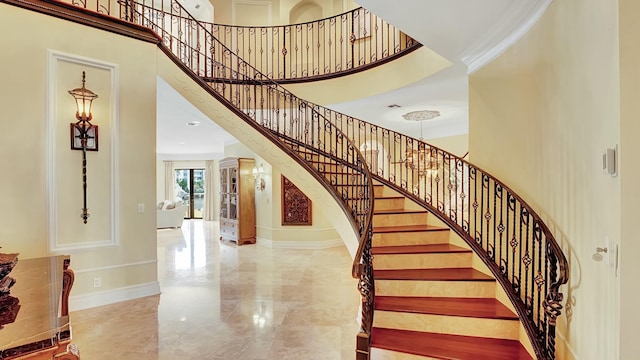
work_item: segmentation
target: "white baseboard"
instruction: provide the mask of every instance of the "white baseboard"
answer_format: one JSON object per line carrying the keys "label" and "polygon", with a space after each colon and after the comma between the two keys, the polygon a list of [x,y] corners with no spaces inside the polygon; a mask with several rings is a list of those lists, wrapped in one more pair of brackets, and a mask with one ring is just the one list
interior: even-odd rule
{"label": "white baseboard", "polygon": [[115,303],[123,301],[135,299],[148,296],[160,294],[160,287],[158,281],[142,284],[124,287],[82,295],[75,296],[71,296],[69,300],[69,311],[76,311]]}
{"label": "white baseboard", "polygon": [[274,241],[269,239],[261,238],[257,238],[257,244],[263,246],[270,248],[293,249],[304,249],[317,250],[330,248],[335,247],[343,246],[345,245],[342,239],[323,240],[309,241]]}
{"label": "white baseboard", "polygon": [[[569,343],[563,334],[559,332],[556,332],[556,337],[562,342],[564,347],[569,354],[571,355],[573,360],[578,359],[578,358],[575,351],[571,345]],[[556,346],[556,350],[557,348],[559,346]]]}

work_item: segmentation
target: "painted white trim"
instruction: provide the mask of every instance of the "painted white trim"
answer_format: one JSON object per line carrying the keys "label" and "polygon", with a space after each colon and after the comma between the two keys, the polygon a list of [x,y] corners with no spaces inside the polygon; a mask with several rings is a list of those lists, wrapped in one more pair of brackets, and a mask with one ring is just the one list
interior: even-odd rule
{"label": "painted white trim", "polygon": [[307,241],[275,241],[268,239],[257,237],[257,244],[266,247],[270,248],[285,249],[297,249],[318,250],[330,248],[334,247],[345,246],[344,242],[340,239],[325,240]]}
{"label": "painted white trim", "polygon": [[268,20],[268,24],[256,24],[259,25],[272,25],[272,6],[271,1],[249,0],[233,0],[231,9],[232,15],[232,21],[234,25],[237,24],[236,13],[236,4],[251,5],[263,6],[267,6]]}
{"label": "painted white trim", "polygon": [[71,296],[69,300],[69,305],[70,311],[76,311],[91,308],[144,297],[161,294],[159,283],[156,281],[143,284],[128,286],[110,290],[75,296]]}
{"label": "painted white trim", "polygon": [[578,359],[578,356],[577,356],[575,351],[571,346],[562,333],[558,332],[556,332],[556,336],[563,342],[564,346],[574,359]]}
{"label": "painted white trim", "polygon": [[[49,253],[66,252],[119,245],[119,220],[117,212],[119,204],[119,142],[117,134],[119,133],[119,65],[81,56],[48,49],[47,54],[46,105],[45,113],[46,129],[46,148],[48,152],[45,156],[47,160],[46,178],[47,182],[47,215],[48,219],[47,228]],[[57,186],[56,180],[56,165],[55,160],[56,148],[55,139],[56,135],[55,126],[56,102],[57,94],[56,95],[57,62],[68,62],[92,67],[109,71],[110,75],[111,100],[110,109],[112,116],[110,125],[111,131],[110,143],[111,147],[111,161],[110,165],[111,181],[111,205],[110,209],[111,221],[110,234],[108,239],[96,241],[62,245],[58,243],[57,232],[57,219],[56,206],[58,201],[55,190]]]}
{"label": "painted white trim", "polygon": [[156,153],[157,160],[168,161],[195,161],[216,160],[220,160],[224,158],[224,152],[217,153],[213,153],[191,154],[184,154],[162,153]]}
{"label": "painted white trim", "polygon": [[79,270],[74,269],[74,273],[77,275],[78,274],[93,272],[110,270],[114,269],[130,267],[145,265],[152,264],[157,264],[157,260],[148,260],[146,261],[142,261],[129,263],[121,264],[106,266],[91,268]]}
{"label": "painted white trim", "polygon": [[464,52],[461,57],[462,62],[466,64],[468,68],[467,73],[472,74],[500,55],[527,33],[530,29],[542,16],[553,0],[536,0],[532,1],[523,2],[524,5],[513,5],[509,13],[505,14],[504,18],[493,26],[481,37]]}
{"label": "painted white trim", "polygon": [[279,232],[283,231],[284,232],[297,232],[301,231],[301,229],[308,231],[316,232],[331,231],[336,231],[335,228],[331,227],[325,228],[308,228],[304,225],[298,226],[294,226],[278,228],[269,227],[265,226],[256,226],[256,229],[262,229],[270,231]]}

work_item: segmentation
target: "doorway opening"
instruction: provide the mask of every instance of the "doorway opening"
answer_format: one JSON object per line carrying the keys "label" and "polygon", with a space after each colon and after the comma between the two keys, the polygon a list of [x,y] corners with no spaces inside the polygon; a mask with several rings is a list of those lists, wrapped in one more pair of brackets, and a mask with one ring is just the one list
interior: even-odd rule
{"label": "doorway opening", "polygon": [[190,219],[202,219],[203,215],[205,190],[205,169],[175,169],[175,182],[178,187],[176,190],[176,196],[182,199],[183,203],[188,206],[185,212],[185,218]]}

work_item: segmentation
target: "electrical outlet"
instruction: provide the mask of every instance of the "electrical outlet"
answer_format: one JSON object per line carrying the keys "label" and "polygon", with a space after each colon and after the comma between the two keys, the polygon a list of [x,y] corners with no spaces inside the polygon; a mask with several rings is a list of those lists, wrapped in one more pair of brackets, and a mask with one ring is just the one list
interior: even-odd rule
{"label": "electrical outlet", "polygon": [[94,289],[95,288],[97,288],[101,286],[101,277],[94,277],[93,282]]}
{"label": "electrical outlet", "polygon": [[145,209],[144,203],[138,203],[138,213],[144,213]]}

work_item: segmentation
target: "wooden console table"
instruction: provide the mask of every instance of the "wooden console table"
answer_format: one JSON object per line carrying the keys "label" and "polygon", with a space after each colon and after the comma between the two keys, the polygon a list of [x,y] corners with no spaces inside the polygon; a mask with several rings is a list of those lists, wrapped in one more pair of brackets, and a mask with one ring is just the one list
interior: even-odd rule
{"label": "wooden console table", "polygon": [[20,260],[9,275],[17,281],[11,289],[11,296],[18,299],[19,308],[14,322],[1,325],[0,332],[0,359],[39,360],[80,360],[77,347],[71,343],[71,328],[68,312],[68,298],[74,279],[73,271],[69,267],[70,260],[68,256],[54,256],[41,258]]}

